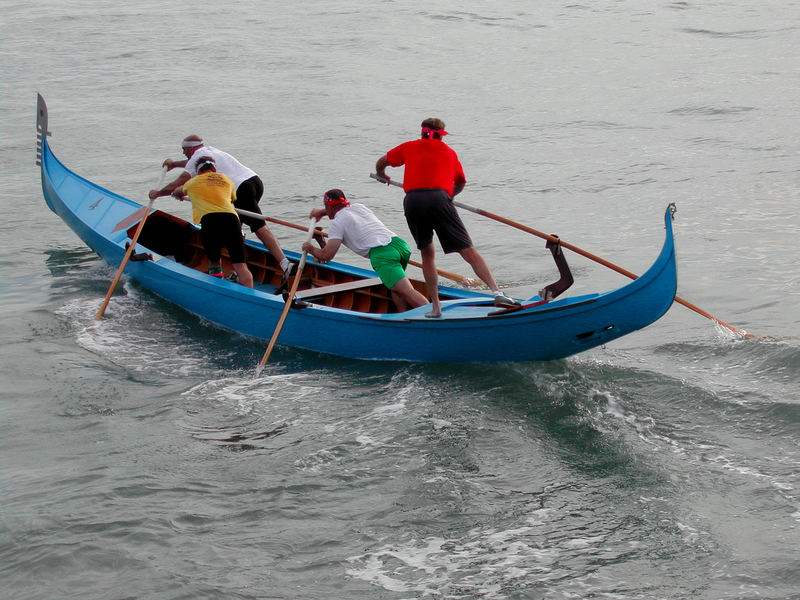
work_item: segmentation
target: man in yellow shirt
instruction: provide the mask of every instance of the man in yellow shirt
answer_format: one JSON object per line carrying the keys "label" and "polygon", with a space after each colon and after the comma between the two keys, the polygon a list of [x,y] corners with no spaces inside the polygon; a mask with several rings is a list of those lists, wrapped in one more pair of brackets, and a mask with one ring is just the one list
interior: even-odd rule
{"label": "man in yellow shirt", "polygon": [[247,287],[253,288],[253,277],[246,264],[245,257],[245,248],[238,215],[234,208],[233,203],[236,199],[235,187],[231,179],[224,174],[217,173],[214,159],[210,157],[201,157],[197,166],[198,175],[186,182],[183,187],[174,191],[173,195],[181,199],[186,194],[192,203],[193,221],[201,226],[201,237],[204,249],[210,263],[209,272],[212,276],[222,277],[222,270],[220,266],[221,247],[227,248],[232,264],[241,284]]}

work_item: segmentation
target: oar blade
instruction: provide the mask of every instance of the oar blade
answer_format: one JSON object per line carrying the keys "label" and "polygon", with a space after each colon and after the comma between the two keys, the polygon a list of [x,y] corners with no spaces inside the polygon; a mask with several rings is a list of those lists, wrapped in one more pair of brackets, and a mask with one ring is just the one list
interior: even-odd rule
{"label": "oar blade", "polygon": [[149,209],[146,205],[137,210],[129,216],[117,223],[117,224],[112,230],[112,234],[120,230],[125,229],[129,227],[142,219]]}

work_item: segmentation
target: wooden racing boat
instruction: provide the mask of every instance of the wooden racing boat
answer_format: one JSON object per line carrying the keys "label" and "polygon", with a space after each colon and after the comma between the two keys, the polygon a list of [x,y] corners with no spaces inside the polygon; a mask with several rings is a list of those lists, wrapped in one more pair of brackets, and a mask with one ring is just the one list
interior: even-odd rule
{"label": "wooden racing boat", "polygon": [[[676,267],[672,227],[672,207],[668,207],[664,217],[666,234],[664,244],[654,263],[643,275],[624,286],[606,292],[554,299],[549,292],[525,300],[521,309],[497,310],[491,295],[452,287],[440,287],[443,317],[435,319],[424,318],[429,305],[398,313],[388,292],[372,271],[336,262],[321,264],[310,262],[304,268],[296,299],[280,334],[279,344],[356,359],[393,360],[428,362],[492,362],[557,360],[611,341],[655,322],[671,307],[676,290]],[[258,339],[270,340],[285,304],[279,265],[260,243],[246,242],[247,262],[256,282],[253,290],[209,274],[197,227],[175,216],[156,210],[149,215],[134,251],[147,260],[129,261],[124,270],[128,276],[155,294],[215,324]],[[110,265],[120,265],[136,226],[130,219],[142,206],[86,180],[63,165],[53,153],[47,139],[48,116],[44,99],[39,95],[37,123],[37,162],[40,166],[43,192],[47,204],[82,240]],[[232,269],[229,261],[223,256],[223,269],[227,274]],[[415,287],[425,294],[424,282],[412,280]],[[299,253],[286,251],[287,258],[297,262]],[[547,286],[563,292],[563,285]]]}

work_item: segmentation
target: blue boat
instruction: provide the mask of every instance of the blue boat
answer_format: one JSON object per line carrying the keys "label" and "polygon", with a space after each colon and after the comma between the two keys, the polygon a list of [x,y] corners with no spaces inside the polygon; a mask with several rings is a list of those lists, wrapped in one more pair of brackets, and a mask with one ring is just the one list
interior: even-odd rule
{"label": "blue boat", "polygon": [[[442,318],[425,318],[429,305],[399,313],[373,271],[335,262],[306,264],[295,300],[281,331],[278,344],[355,359],[450,363],[545,361],[567,357],[621,337],[656,322],[670,307],[676,294],[677,279],[672,224],[674,208],[671,204],[664,216],[666,235],[663,247],[651,267],[634,281],[611,291],[553,299],[565,286],[554,286],[555,294],[543,293],[523,301],[520,309],[497,309],[491,295],[470,290],[441,286]],[[124,273],[154,294],[217,325],[263,341],[271,338],[287,300],[281,289],[281,270],[272,256],[258,243],[247,241],[247,262],[256,282],[254,290],[210,275],[196,226],[156,209],[147,218],[134,252],[147,260],[128,261]],[[136,216],[143,214],[143,206],[105,189],[72,172],[55,157],[48,142],[48,116],[44,99],[39,95],[37,122],[37,162],[40,166],[43,192],[47,204],[86,244],[111,266],[120,265],[136,228]],[[166,239],[179,245],[168,249],[158,246]],[[289,260],[298,261],[300,254],[286,251]],[[158,227],[148,242],[147,227]],[[424,295],[424,282],[412,281]],[[228,273],[232,266],[223,258],[223,268]]]}

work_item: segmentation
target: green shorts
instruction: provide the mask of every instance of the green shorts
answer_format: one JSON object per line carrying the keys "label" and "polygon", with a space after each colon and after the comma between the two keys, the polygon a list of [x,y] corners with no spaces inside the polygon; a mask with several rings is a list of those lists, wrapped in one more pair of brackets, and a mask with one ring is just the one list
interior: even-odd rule
{"label": "green shorts", "polygon": [[405,272],[411,253],[409,246],[404,240],[398,237],[393,237],[388,245],[380,247],[375,247],[370,250],[369,257],[372,267],[386,287],[390,289],[400,280],[405,276]]}

